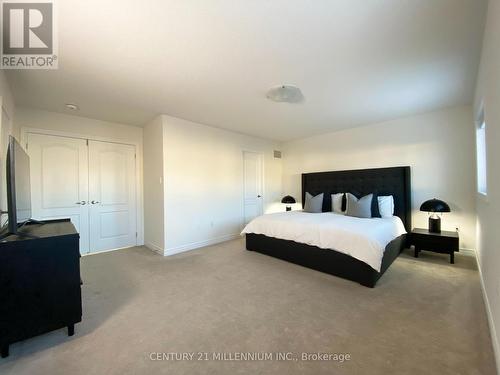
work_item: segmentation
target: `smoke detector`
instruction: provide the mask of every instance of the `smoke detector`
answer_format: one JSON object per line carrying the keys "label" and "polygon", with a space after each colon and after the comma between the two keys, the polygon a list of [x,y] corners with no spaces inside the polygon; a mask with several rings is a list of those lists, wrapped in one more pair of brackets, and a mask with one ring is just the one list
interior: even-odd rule
{"label": "smoke detector", "polygon": [[273,101],[278,102],[297,103],[303,101],[304,97],[301,91],[297,86],[292,85],[288,85],[284,85],[276,86],[271,88],[267,93],[267,98]]}

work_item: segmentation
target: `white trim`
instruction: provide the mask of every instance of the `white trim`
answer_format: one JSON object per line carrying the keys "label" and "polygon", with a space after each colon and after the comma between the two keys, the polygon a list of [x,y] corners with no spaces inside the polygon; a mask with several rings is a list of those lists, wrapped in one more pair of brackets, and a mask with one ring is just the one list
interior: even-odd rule
{"label": "white trim", "polygon": [[[478,196],[482,196],[487,199],[488,193],[488,159],[487,132],[487,126],[485,118],[484,105],[482,103],[480,109],[476,117],[475,138],[475,149],[476,153],[475,157],[476,165],[476,189]],[[481,154],[484,158],[484,163],[483,167],[484,171],[484,186],[480,186],[479,176],[480,172],[479,158],[478,137],[478,131],[483,130],[484,146],[483,144],[484,149]]]}
{"label": "white trim", "polygon": [[[459,254],[467,256],[470,256],[476,258],[476,252],[474,249],[460,248],[459,249],[458,255]],[[442,253],[443,255],[447,255],[446,253]],[[425,251],[424,249],[423,251]],[[430,252],[432,252],[431,250]]]}
{"label": "white trim", "polygon": [[460,248],[458,253],[468,256],[476,257],[476,251],[472,249]]}
{"label": "white trim", "polygon": [[38,134],[91,140],[135,146],[135,150],[136,156],[135,160],[136,172],[136,232],[137,230],[136,246],[140,246],[144,245],[144,216],[143,193],[143,181],[142,177],[143,173],[143,151],[141,142],[132,142],[115,138],[90,135],[86,134],[52,130],[32,127],[22,126],[20,130],[21,145],[25,146],[28,138],[28,133],[33,133]]}
{"label": "white trim", "polygon": [[493,315],[490,304],[488,296],[485,288],[483,274],[481,264],[476,252],[476,261],[478,268],[479,272],[480,284],[484,302],[485,304],[488,321],[493,349],[497,369],[497,373],[500,374],[500,343],[498,342],[498,338],[495,326],[493,319]]}
{"label": "white trim", "polygon": [[486,203],[490,203],[489,202],[488,194],[486,193],[477,191],[476,194],[477,194],[477,198],[482,201]]}
{"label": "white trim", "polygon": [[156,253],[163,256],[164,254],[164,250],[159,246],[150,242],[146,242],[144,246]]}
{"label": "white trim", "polygon": [[75,138],[92,140],[106,142],[134,145],[139,145],[139,142],[128,142],[124,140],[119,139],[110,137],[105,137],[97,136],[81,133],[77,133],[55,130],[40,128],[21,126],[21,140],[24,145],[27,140],[27,134],[32,133],[44,135],[51,135],[55,136]]}
{"label": "white trim", "polygon": [[192,250],[199,248],[216,244],[240,238],[240,233],[236,234],[233,234],[222,236],[207,240],[195,242],[184,245],[179,246],[165,249],[163,253],[164,256],[169,256],[180,253]]}
{"label": "white trim", "polygon": [[102,250],[100,251],[90,252],[82,254],[81,253],[82,257],[99,254],[110,252],[111,252],[128,249],[135,247],[137,246],[126,246],[128,247],[123,247],[112,249]]}

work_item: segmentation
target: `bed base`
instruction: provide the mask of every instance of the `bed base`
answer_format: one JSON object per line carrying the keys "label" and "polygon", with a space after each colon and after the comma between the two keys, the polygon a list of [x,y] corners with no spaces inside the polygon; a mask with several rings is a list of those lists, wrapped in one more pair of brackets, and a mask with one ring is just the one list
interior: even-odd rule
{"label": "bed base", "polygon": [[367,264],[348,255],[332,250],[327,250],[314,246],[298,243],[293,241],[274,238],[259,234],[246,234],[246,249],[257,252],[277,258],[299,265],[346,279],[357,282],[364,286],[373,288],[378,280],[385,272],[405,247],[406,243],[406,235],[403,235],[390,242],[386,247],[382,261],[381,271],[377,272]]}

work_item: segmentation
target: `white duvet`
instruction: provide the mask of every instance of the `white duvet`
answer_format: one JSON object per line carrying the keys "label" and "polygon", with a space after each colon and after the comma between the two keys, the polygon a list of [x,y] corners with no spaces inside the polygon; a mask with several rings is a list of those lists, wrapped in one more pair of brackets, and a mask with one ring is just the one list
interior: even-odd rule
{"label": "white duvet", "polygon": [[279,239],[290,240],[300,243],[316,246],[323,249],[330,249],[347,254],[371,266],[375,271],[380,271],[383,256],[385,248],[391,241],[406,233],[404,226],[400,218],[396,216],[388,218],[372,218],[368,219],[351,217],[330,212],[320,213],[308,213],[301,211],[294,211],[290,212],[269,214],[255,218],[243,229],[242,234],[250,233],[261,234]]}

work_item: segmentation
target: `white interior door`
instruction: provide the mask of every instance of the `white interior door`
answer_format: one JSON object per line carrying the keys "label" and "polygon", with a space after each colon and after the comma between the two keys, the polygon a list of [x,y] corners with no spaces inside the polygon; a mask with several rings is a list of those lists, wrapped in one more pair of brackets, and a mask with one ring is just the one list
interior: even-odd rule
{"label": "white interior door", "polygon": [[135,162],[135,146],[89,140],[89,177],[90,243],[91,251],[99,251],[136,245],[136,205]]}
{"label": "white interior door", "polygon": [[70,218],[80,234],[80,251],[83,255],[89,251],[89,217],[88,192],[88,151],[86,140],[82,139],[28,133],[28,153],[30,157],[32,214],[33,218],[42,220],[64,218]]}
{"label": "white interior door", "polygon": [[256,217],[262,215],[263,211],[263,199],[262,194],[263,186],[263,159],[261,154],[252,152],[245,152],[243,153],[244,165],[244,222],[246,224]]}

